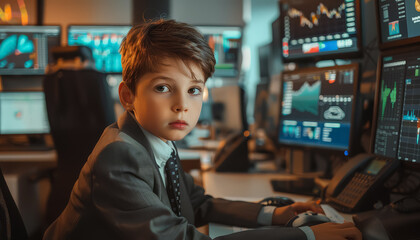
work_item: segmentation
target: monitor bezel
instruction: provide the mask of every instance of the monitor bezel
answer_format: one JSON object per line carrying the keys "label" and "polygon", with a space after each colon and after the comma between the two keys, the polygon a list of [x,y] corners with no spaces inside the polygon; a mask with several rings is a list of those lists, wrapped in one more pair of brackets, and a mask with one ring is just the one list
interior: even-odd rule
{"label": "monitor bezel", "polygon": [[[378,90],[381,86],[382,74],[382,66],[383,58],[391,55],[408,53],[414,51],[420,51],[420,46],[405,46],[405,47],[394,49],[388,49],[390,50],[380,52],[378,57],[378,61],[376,79],[375,87],[376,87],[374,102],[374,109],[372,119],[372,125],[370,142],[370,146],[369,150],[371,154],[377,155],[374,150],[376,137],[376,132],[378,117],[379,106],[379,102],[380,94]],[[399,160],[402,165],[410,168],[411,169],[415,169],[420,170],[420,163],[409,162],[401,160]],[[395,158],[397,161],[398,159],[396,156]],[[381,156],[383,155],[378,155]]]}
{"label": "monitor bezel", "polygon": [[[267,110],[267,115],[265,121],[265,126],[263,129],[266,135],[271,142],[276,143],[277,141],[277,136],[279,116],[279,112],[281,109],[281,104],[280,100],[282,92],[282,79],[281,81],[282,74],[280,73],[278,74],[272,74],[269,80],[268,87],[268,97],[269,99],[271,95],[277,96],[278,100],[274,103],[269,100],[270,99],[267,100],[268,104],[273,104],[277,105],[277,114],[270,114],[270,110],[269,112],[270,106]],[[274,115],[276,120],[273,128],[270,128],[271,125],[268,125],[267,120]],[[277,83],[276,81],[278,81],[278,88],[275,88],[279,91],[277,95],[275,90],[273,90]]]}
{"label": "monitor bezel", "polygon": [[[4,137],[23,136],[41,136],[50,135],[51,133],[51,127],[49,126],[49,130],[45,132],[37,133],[2,133],[0,130],[0,137]],[[44,91],[40,90],[39,91],[35,90],[29,90],[31,89],[27,90],[18,90],[20,91],[6,90],[0,91],[0,94],[5,93],[43,93],[44,97],[44,102],[45,100],[46,102]],[[49,125],[48,112],[48,110],[45,102],[45,112],[47,117],[48,125]]]}
{"label": "monitor bezel", "polygon": [[411,45],[420,42],[420,36],[409,38],[397,40],[389,42],[382,42],[382,35],[381,22],[379,8],[380,6],[378,1],[381,1],[379,0],[375,0],[375,7],[376,17],[378,40],[379,49],[382,50],[386,50],[390,48]]}
{"label": "monitor bezel", "polygon": [[[309,62],[325,60],[336,59],[344,59],[357,58],[363,56],[362,41],[363,41],[362,36],[362,31],[361,6],[360,0],[355,0],[356,17],[356,26],[355,24],[356,30],[357,46],[357,50],[355,51],[340,53],[328,53],[316,55],[312,55],[305,57],[285,58],[283,55],[283,47],[282,40],[284,36],[284,32],[282,29],[284,25],[284,18],[280,16],[280,47],[281,45],[280,54],[282,59],[284,63],[295,62]],[[279,0],[279,9],[280,15],[282,12],[282,4],[284,3],[293,2],[293,0]]]}
{"label": "monitor bezel", "polygon": [[195,24],[197,25],[193,25],[204,37],[204,33],[198,28],[202,27],[206,27],[225,28],[239,28],[241,34],[240,41],[239,53],[238,60],[238,65],[237,74],[234,76],[215,75],[216,71],[216,68],[214,74],[210,77],[213,78],[223,78],[232,79],[237,78],[241,75],[241,71],[243,59],[242,50],[244,36],[244,26],[238,25],[219,25],[199,24]]}
{"label": "monitor bezel", "polygon": [[[50,27],[58,28],[58,41],[59,45],[57,46],[60,46],[62,41],[62,26],[58,24],[54,24],[52,25],[0,25],[0,28],[7,27],[5,28],[10,28],[14,31],[16,28],[16,33],[19,29],[17,28],[36,28],[43,29],[52,28]],[[42,76],[46,74],[46,68],[43,73],[35,74],[23,74],[19,73],[11,74],[2,74],[2,76]],[[48,55],[51,49],[48,49],[49,52],[47,53]]]}
{"label": "monitor bezel", "polygon": [[[135,25],[123,24],[108,24],[110,25],[104,24],[68,24],[66,30],[66,44],[70,46],[68,43],[69,41],[70,33],[70,29],[73,27],[110,27],[114,28],[115,27],[116,29],[120,27],[128,27],[130,28],[129,32]],[[97,70],[106,74],[122,74],[123,71],[119,72],[108,72],[101,70],[97,69]],[[75,45],[70,45],[73,46],[77,46]],[[125,37],[124,38],[125,40]]]}
{"label": "monitor bezel", "polygon": [[[356,125],[356,113],[357,101],[359,93],[359,88],[360,78],[359,74],[360,70],[360,67],[358,63],[351,63],[353,64],[339,65],[330,67],[326,67],[320,68],[314,67],[289,71],[282,72],[281,77],[281,84],[282,88],[280,93],[279,106],[279,113],[276,132],[276,145],[281,146],[285,146],[297,149],[317,150],[321,150],[330,151],[337,153],[342,153],[347,150],[348,156],[352,156],[357,153],[352,153],[355,149],[355,138],[359,129]],[[282,104],[284,93],[283,85],[284,83],[284,74],[296,74],[307,73],[316,71],[335,70],[349,69],[351,68],[355,69],[353,88],[352,117],[351,115],[350,125],[351,123],[350,129],[349,144],[347,149],[331,148],[327,146],[318,146],[302,144],[280,142],[280,127],[282,119]]]}

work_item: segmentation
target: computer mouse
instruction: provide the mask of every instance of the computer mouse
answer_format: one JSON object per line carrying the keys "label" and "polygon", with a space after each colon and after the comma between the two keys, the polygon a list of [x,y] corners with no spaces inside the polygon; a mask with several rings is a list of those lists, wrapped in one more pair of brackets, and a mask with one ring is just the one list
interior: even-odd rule
{"label": "computer mouse", "polygon": [[292,204],[294,203],[294,200],[291,199],[287,197],[279,196],[275,196],[273,197],[269,197],[265,198],[259,202],[261,204],[267,206],[271,206],[280,207]]}
{"label": "computer mouse", "polygon": [[287,226],[292,227],[311,226],[328,222],[332,221],[327,217],[325,215],[309,211],[305,212],[297,215],[291,219],[289,221],[286,225]]}

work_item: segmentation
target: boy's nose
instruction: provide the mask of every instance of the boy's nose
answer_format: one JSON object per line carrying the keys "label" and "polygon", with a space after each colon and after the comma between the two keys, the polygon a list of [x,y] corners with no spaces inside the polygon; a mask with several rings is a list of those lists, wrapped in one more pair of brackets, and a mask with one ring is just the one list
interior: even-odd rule
{"label": "boy's nose", "polygon": [[176,101],[176,104],[173,105],[173,110],[176,112],[183,112],[183,111],[187,112],[188,110],[188,105],[186,99],[183,98],[185,97],[179,96]]}
{"label": "boy's nose", "polygon": [[186,111],[184,112],[188,111],[188,108],[183,106],[179,106],[181,107],[178,107],[174,110],[177,112],[179,112]]}

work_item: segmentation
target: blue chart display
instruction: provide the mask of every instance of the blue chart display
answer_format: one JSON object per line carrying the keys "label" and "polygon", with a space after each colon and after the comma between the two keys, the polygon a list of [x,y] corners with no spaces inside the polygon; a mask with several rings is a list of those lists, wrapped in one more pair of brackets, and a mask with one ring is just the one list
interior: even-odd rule
{"label": "blue chart display", "polygon": [[283,110],[283,114],[287,115],[291,114],[292,110],[297,111],[301,113],[309,113],[318,117],[319,111],[318,101],[321,89],[321,81],[317,81],[310,85],[307,81],[296,91],[292,91],[293,83],[291,82],[286,82],[284,85],[286,95],[285,98],[285,104]]}
{"label": "blue chart display", "polygon": [[60,44],[59,38],[60,34],[60,28],[56,26],[0,26],[0,75],[37,75],[45,73],[45,69],[52,59],[49,56],[49,49]]}
{"label": "blue chart display", "polygon": [[348,150],[350,141],[350,132],[352,117],[353,100],[356,66],[345,66],[337,69],[333,68],[315,69],[285,73],[283,75],[283,88],[281,118],[278,139],[279,143],[304,146],[330,148],[340,150]]}
{"label": "blue chart display", "polygon": [[13,34],[6,37],[0,44],[0,68],[8,68],[6,69],[21,68],[29,69],[35,67],[36,58],[34,42],[31,36],[26,35],[22,34],[18,35],[19,34]]}
{"label": "blue chart display", "polygon": [[109,73],[118,73],[122,72],[121,56],[119,52],[120,45],[123,39],[131,28],[131,26],[69,26],[68,33],[68,45],[81,45],[89,47],[92,51],[96,69]]}

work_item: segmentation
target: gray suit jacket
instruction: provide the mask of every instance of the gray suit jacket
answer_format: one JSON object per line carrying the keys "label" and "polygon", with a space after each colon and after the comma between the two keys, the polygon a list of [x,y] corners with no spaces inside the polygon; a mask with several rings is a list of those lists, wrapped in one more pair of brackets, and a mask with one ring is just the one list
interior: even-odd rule
{"label": "gray suit jacket", "polygon": [[[101,137],[80,173],[79,177],[73,188],[69,201],[65,209],[46,231],[44,235],[44,240],[55,239],[164,239],[210,239],[209,237],[197,231],[195,227],[211,222],[246,227],[259,227],[256,220],[262,205],[251,203],[216,199],[204,194],[204,189],[194,184],[191,176],[180,170],[181,208],[182,217],[178,217],[172,212],[167,194],[149,143],[131,114],[125,112],[117,122],[107,127]],[[228,239],[306,239],[305,234],[298,228],[270,228],[265,230],[255,230],[237,233],[221,237]]]}

